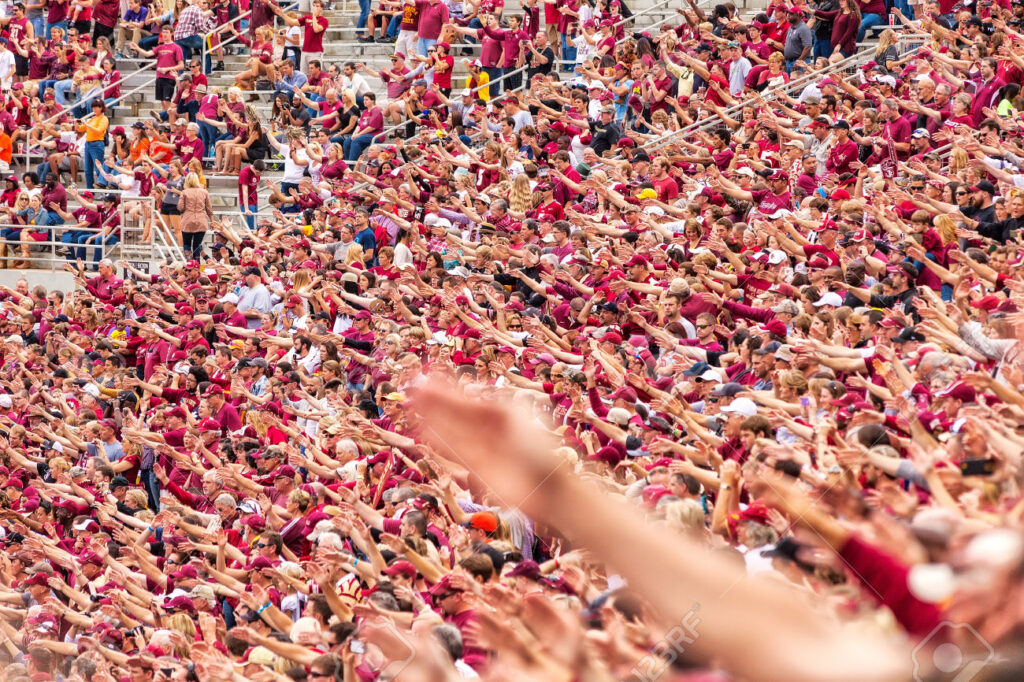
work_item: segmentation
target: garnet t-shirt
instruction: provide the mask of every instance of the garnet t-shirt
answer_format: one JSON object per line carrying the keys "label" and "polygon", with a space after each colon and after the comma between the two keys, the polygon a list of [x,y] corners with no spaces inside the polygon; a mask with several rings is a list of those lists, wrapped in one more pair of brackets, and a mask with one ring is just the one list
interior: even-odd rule
{"label": "garnet t-shirt", "polygon": [[[159,44],[152,49],[156,56],[156,68],[169,68],[175,66],[183,61],[183,54],[182,50],[176,43],[170,42],[171,43]],[[158,78],[172,80],[176,80],[176,75],[172,72],[166,72],[160,71],[157,76]]]}
{"label": "garnet t-shirt", "polygon": [[[328,24],[327,18],[322,16],[314,18],[312,15],[300,18],[300,25],[304,30],[304,36],[302,46],[302,52],[310,52],[319,53],[324,51],[323,44],[323,40]],[[313,29],[318,25],[324,29],[318,33]]]}
{"label": "garnet t-shirt", "polygon": [[769,216],[781,209],[791,210],[792,205],[790,193],[786,192],[779,196],[768,189],[751,191],[752,198],[756,206],[756,210],[764,216]]}

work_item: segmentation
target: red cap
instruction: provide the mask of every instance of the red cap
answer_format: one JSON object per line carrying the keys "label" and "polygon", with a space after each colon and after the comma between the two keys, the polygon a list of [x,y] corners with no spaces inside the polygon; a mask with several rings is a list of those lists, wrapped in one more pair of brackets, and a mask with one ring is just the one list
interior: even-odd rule
{"label": "red cap", "polygon": [[213,432],[218,432],[222,429],[220,423],[211,418],[201,420],[197,425],[198,431]]}
{"label": "red cap", "polygon": [[961,401],[967,403],[975,402],[977,396],[975,389],[965,383],[959,381],[955,382],[945,389],[936,393],[936,397],[950,397]]}
{"label": "red cap", "polygon": [[786,337],[787,333],[786,325],[780,320],[773,319],[757,328],[761,331],[773,334],[782,337]]}
{"label": "red cap", "polygon": [[489,533],[495,532],[498,527],[498,519],[497,515],[491,512],[478,512],[471,515],[469,520],[465,525],[469,528],[480,530]]}
{"label": "red cap", "polygon": [[383,571],[385,575],[392,576],[399,574],[405,575],[412,580],[416,579],[417,571],[415,567],[411,562],[404,560],[399,560],[394,563]]}
{"label": "red cap", "polygon": [[628,386],[624,386],[619,388],[607,397],[611,400],[623,400],[629,403],[635,403],[638,399],[638,394],[634,388]]}
{"label": "red cap", "polygon": [[976,301],[972,301],[968,304],[974,308],[981,310],[985,310],[990,312],[997,309],[1002,302],[1002,299],[994,295],[987,295]]}
{"label": "red cap", "polygon": [[215,396],[224,396],[224,389],[220,386],[216,384],[210,384],[204,392],[202,397],[207,398]]}

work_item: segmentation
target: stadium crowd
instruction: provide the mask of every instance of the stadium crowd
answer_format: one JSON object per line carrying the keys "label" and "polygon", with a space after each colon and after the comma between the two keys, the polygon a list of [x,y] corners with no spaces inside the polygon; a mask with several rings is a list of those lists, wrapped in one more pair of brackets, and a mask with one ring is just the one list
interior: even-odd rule
{"label": "stadium crowd", "polygon": [[[388,66],[328,60],[323,0],[296,9],[271,2],[42,0],[5,5],[0,44],[0,160],[11,173],[0,196],[4,267],[33,268],[33,242],[59,241],[76,285],[68,291],[20,281],[0,294],[0,682],[380,680],[1018,680],[1024,663],[1024,313],[1024,139],[1024,1],[821,0],[743,16],[730,4],[687,8],[653,31],[634,33],[620,0],[525,1],[513,12],[500,1],[360,0],[356,39],[395,43]],[[105,257],[128,220],[178,239],[187,256],[151,272]],[[156,60],[153,119],[114,127],[124,73],[141,57]],[[238,176],[238,211],[214,211],[208,186],[213,175]],[[237,47],[249,56],[228,90],[208,84]],[[272,99],[269,119],[254,105]]]}

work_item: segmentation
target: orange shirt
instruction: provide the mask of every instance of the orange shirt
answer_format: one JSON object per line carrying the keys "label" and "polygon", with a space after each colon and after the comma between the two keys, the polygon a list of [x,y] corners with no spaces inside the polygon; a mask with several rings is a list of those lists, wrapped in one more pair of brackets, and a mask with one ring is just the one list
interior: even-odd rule
{"label": "orange shirt", "polygon": [[106,136],[109,120],[104,114],[97,116],[90,116],[84,123],[77,126],[78,132],[86,132],[86,142],[103,141]]}
{"label": "orange shirt", "polygon": [[130,151],[129,158],[133,163],[137,162],[140,156],[147,153],[150,147],[150,141],[147,137],[146,138],[138,139],[133,142]]}
{"label": "orange shirt", "polygon": [[13,145],[10,136],[4,132],[0,130],[0,161],[10,164],[12,160]]}

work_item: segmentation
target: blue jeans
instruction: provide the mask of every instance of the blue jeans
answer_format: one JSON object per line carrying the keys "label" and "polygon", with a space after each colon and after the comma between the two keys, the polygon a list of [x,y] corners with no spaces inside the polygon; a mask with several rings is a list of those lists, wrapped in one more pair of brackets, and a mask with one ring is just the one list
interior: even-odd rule
{"label": "blue jeans", "polygon": [[815,59],[822,57],[826,58],[830,57],[834,49],[830,40],[831,39],[815,39],[812,54]]}
{"label": "blue jeans", "polygon": [[902,14],[912,21],[915,18],[914,11],[908,0],[896,0],[895,3],[896,7],[900,10]]}
{"label": "blue jeans", "polygon": [[39,37],[45,35],[45,17],[41,14],[40,16],[30,17],[28,19],[33,28],[34,36]]}
{"label": "blue jeans", "polygon": [[45,35],[47,39],[51,39],[51,30],[56,27],[61,29],[66,32],[67,28],[67,20],[62,21],[53,23],[46,22],[45,27]]}
{"label": "blue jeans", "polygon": [[69,104],[67,97],[67,93],[70,92],[73,87],[73,83],[72,79],[64,79],[54,83],[55,97],[56,103],[66,108]]}
{"label": "blue jeans", "polygon": [[214,142],[220,134],[220,129],[204,121],[198,121],[199,131],[198,135],[204,145],[204,154],[208,157],[212,157],[214,150]]}
{"label": "blue jeans", "polygon": [[69,247],[69,252],[65,259],[73,262],[76,258],[85,259],[85,252],[84,248],[75,249],[73,245],[78,245],[80,237],[86,237],[91,236],[94,232],[82,230],[69,230],[64,232],[61,238],[61,242],[65,245]]}
{"label": "blue jeans", "polygon": [[145,50],[149,51],[153,49],[159,42],[159,35],[150,35],[142,38],[139,42],[139,47]]}
{"label": "blue jeans", "polygon": [[248,206],[248,210],[251,214],[244,214],[245,221],[248,227],[251,231],[255,231],[256,218],[256,214],[258,210],[258,206],[254,205]]}
{"label": "blue jeans", "polygon": [[496,97],[501,93],[503,82],[500,80],[504,70],[500,67],[484,67],[482,70],[488,74],[489,78],[489,93],[492,98]]}
{"label": "blue jeans", "polygon": [[420,37],[417,41],[417,54],[422,57],[427,55],[427,51],[437,43],[437,39],[429,39]]}
{"label": "blue jeans", "polygon": [[142,469],[140,473],[141,482],[147,494],[149,508],[155,511],[159,510],[160,487],[159,482],[152,469]]}
{"label": "blue jeans", "polygon": [[370,134],[366,134],[347,139],[343,145],[345,160],[355,162],[365,150],[368,147],[373,143],[374,135]]}
{"label": "blue jeans", "polygon": [[79,237],[77,242],[80,246],[78,257],[84,261],[87,250],[90,246],[95,246],[93,253],[93,270],[98,269],[99,262],[102,258],[103,252],[103,248],[98,248],[104,245],[111,246],[118,243],[119,239],[115,234],[111,234],[105,237],[98,237],[91,242],[87,241],[98,233],[84,232]]}
{"label": "blue jeans", "polygon": [[356,26],[357,32],[361,32],[365,29],[369,16],[371,8],[371,0],[359,0],[359,15]]}
{"label": "blue jeans", "polygon": [[203,47],[203,36],[199,35],[194,35],[183,39],[174,41],[182,50],[184,61],[189,61],[192,57],[193,50],[202,53]]}
{"label": "blue jeans", "polygon": [[86,142],[84,152],[84,167],[86,186],[89,190],[93,188],[95,165],[97,161],[102,163],[104,158],[105,148],[103,141]]}
{"label": "blue jeans", "polygon": [[864,39],[866,32],[873,27],[884,24],[884,20],[880,15],[872,13],[862,14],[862,21],[858,32],[857,41],[861,43]]}
{"label": "blue jeans", "polygon": [[386,36],[390,38],[397,38],[400,28],[402,18],[402,14],[395,14],[390,21],[386,31]]}

